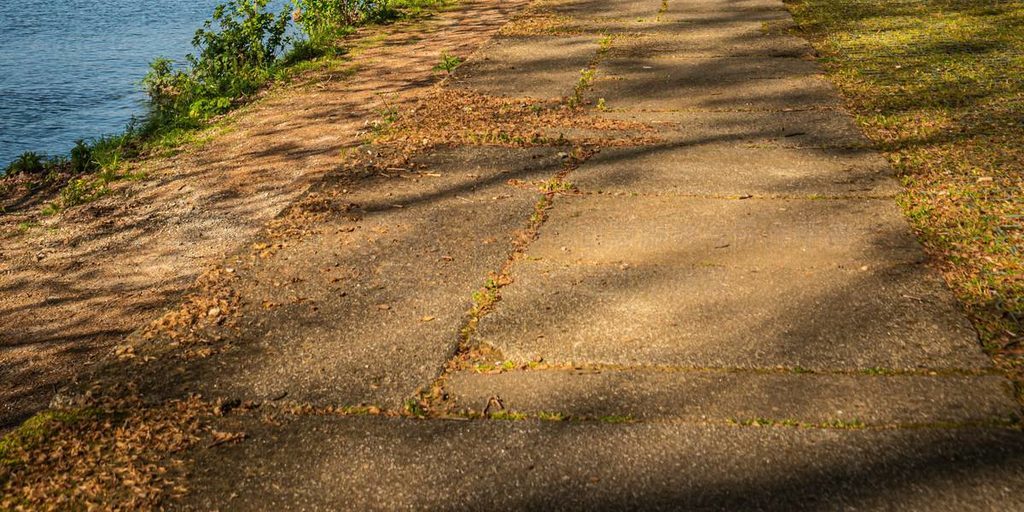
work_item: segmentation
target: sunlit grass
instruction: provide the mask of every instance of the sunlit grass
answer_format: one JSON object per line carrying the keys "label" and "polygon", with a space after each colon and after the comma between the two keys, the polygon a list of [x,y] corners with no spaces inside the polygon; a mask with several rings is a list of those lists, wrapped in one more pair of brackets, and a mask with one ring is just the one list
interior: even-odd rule
{"label": "sunlit grass", "polygon": [[892,162],[906,189],[899,200],[929,250],[942,265],[947,281],[963,302],[985,345],[1006,368],[1020,373],[1024,327],[1024,71],[1024,2],[984,0],[936,0],[894,1],[860,0],[788,0],[801,35],[812,40],[825,66],[867,134]]}

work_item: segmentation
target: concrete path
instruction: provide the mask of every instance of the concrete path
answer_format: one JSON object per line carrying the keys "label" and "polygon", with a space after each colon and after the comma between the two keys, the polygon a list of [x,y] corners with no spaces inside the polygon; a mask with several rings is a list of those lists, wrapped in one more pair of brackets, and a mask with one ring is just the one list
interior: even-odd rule
{"label": "concrete path", "polygon": [[[893,197],[898,189],[885,160],[870,150],[801,40],[775,30],[791,21],[780,0],[551,0],[532,5],[443,86],[464,98],[491,97],[493,108],[449,103],[440,110],[463,121],[429,123],[435,131],[454,130],[448,140],[502,139],[499,128],[474,127],[468,119],[487,119],[496,127],[531,109],[544,120],[552,101],[581,105],[582,116],[564,126],[538,120],[537,133],[564,132],[554,145],[515,147],[428,145],[392,162],[387,144],[360,148],[369,162],[328,177],[248,249],[227,262],[231,295],[221,298],[233,316],[184,357],[168,358],[152,347],[154,363],[144,369],[150,394],[171,397],[198,391],[208,398],[260,404],[260,408],[218,418],[218,429],[247,433],[245,441],[192,451],[191,494],[176,506],[194,509],[844,509],[1024,509],[1024,438],[1016,426],[1021,411],[1007,380],[994,372],[966,318],[915,240]],[[608,143],[614,130],[634,130],[642,136]],[[406,119],[432,113],[429,96]]]}

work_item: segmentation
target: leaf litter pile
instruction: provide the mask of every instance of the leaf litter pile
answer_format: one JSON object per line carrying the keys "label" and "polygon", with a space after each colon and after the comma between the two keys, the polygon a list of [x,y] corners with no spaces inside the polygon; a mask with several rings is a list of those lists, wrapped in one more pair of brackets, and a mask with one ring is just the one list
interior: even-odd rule
{"label": "leaf litter pile", "polygon": [[510,98],[490,96],[450,87],[438,87],[385,130],[375,141],[384,144],[398,144],[411,149],[441,145],[485,145],[518,146],[573,144],[603,146],[641,145],[653,142],[652,128],[642,123],[610,119],[592,115],[583,108],[572,108],[557,100],[543,101],[527,98]]}
{"label": "leaf litter pile", "polygon": [[199,417],[210,412],[210,407],[197,398],[170,401],[157,406],[148,406],[135,399],[100,399],[81,409],[45,413],[34,418],[0,444],[0,510],[145,510],[157,508],[164,497],[184,494],[187,490],[181,483],[184,473],[184,462],[178,458],[185,449],[216,433],[202,432]]}

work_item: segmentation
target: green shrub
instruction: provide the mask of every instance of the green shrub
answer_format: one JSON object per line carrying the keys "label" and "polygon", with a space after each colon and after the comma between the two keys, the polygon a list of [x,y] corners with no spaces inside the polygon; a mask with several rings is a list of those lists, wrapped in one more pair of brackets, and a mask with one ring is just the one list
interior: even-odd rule
{"label": "green shrub", "polygon": [[5,171],[5,175],[28,174],[41,174],[46,171],[45,162],[45,158],[34,152],[25,152],[8,165]]}
{"label": "green shrub", "polygon": [[294,0],[295,8],[293,16],[296,22],[300,24],[303,30],[308,37],[312,47],[316,47],[329,42],[337,37],[340,29],[356,24],[356,12],[353,8],[354,2],[343,0]]}
{"label": "green shrub", "polygon": [[199,120],[205,120],[211,117],[225,113],[230,110],[233,100],[229,97],[217,97],[215,98],[202,98],[192,103],[189,109],[189,117]]}
{"label": "green shrub", "polygon": [[290,20],[288,9],[275,15],[267,10],[268,0],[233,0],[215,7],[212,19],[196,32],[192,42],[197,52],[187,56],[188,65],[186,69],[176,69],[171,61],[161,58],[153,61],[143,83],[150,100],[149,133],[164,128],[191,124],[228,111],[236,98],[252,93],[267,80],[288,42],[285,35]]}
{"label": "green shrub", "polygon": [[123,134],[101,137],[93,141],[91,147],[92,157],[96,167],[92,170],[114,171],[118,169],[123,161],[138,154],[141,135],[134,120],[126,128]]}
{"label": "green shrub", "polygon": [[192,76],[200,90],[202,98],[237,97],[248,93],[261,84],[288,42],[285,36],[289,21],[289,14],[286,9],[276,16],[265,9],[269,0],[234,0],[216,7],[212,18],[193,37],[193,45],[200,53],[188,56]]}
{"label": "green shrub", "polygon": [[75,144],[70,153],[70,161],[69,163],[71,172],[78,174],[82,174],[95,171],[98,167],[93,157],[93,148],[80,139]]}
{"label": "green shrub", "polygon": [[440,3],[439,0],[294,0],[295,7],[294,18],[300,25],[314,46],[327,46],[341,35],[345,35],[354,27],[365,24],[385,23],[397,20],[405,15],[403,9],[408,8],[417,12],[428,6]]}

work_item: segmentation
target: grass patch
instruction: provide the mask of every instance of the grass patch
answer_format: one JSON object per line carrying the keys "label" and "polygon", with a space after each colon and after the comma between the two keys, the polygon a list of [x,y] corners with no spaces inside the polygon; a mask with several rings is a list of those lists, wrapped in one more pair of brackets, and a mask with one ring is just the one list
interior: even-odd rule
{"label": "grass patch", "polygon": [[504,411],[498,411],[490,414],[489,418],[494,420],[517,421],[522,421],[528,418],[525,414],[509,411],[502,410]]}
{"label": "grass patch", "polygon": [[963,303],[987,350],[1018,380],[1024,379],[1024,347],[1022,343],[1024,308],[1024,72],[1024,2],[980,0],[923,0],[912,2],[882,2],[863,0],[786,0],[798,24],[796,31],[813,42],[822,62],[864,131],[894,166],[905,188],[899,201],[930,254],[941,262],[946,280]]}

